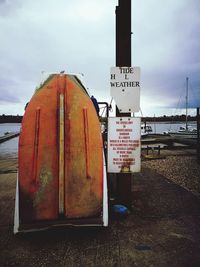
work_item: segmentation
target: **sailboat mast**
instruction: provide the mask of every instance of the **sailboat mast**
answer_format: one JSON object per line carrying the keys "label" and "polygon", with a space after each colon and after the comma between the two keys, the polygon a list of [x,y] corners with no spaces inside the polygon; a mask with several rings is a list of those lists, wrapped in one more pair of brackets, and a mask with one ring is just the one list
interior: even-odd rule
{"label": "sailboat mast", "polygon": [[186,130],[188,130],[188,82],[189,78],[187,76],[186,78]]}

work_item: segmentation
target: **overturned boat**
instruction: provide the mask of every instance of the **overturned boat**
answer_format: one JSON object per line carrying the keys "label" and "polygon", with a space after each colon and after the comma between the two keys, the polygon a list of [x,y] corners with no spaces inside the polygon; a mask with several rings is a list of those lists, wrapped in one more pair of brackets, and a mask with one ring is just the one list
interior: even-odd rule
{"label": "overturned boat", "polygon": [[14,233],[34,231],[62,225],[85,226],[108,226],[108,218],[107,180],[100,124],[95,108],[84,86],[76,75],[62,74],[52,74],[48,78],[36,91],[27,107],[23,118],[19,141],[19,169],[16,189]]}

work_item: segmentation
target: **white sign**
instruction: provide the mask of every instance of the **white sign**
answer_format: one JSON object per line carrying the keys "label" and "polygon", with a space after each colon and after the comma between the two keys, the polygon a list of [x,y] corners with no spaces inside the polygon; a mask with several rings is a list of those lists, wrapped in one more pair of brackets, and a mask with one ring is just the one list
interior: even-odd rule
{"label": "white sign", "polygon": [[111,67],[110,85],[111,87],[111,95],[115,101],[120,112],[138,112],[140,109],[140,68],[138,67]]}
{"label": "white sign", "polygon": [[117,117],[115,118],[108,118],[108,172],[112,173],[127,172],[139,172],[141,168],[141,118],[123,117]]}

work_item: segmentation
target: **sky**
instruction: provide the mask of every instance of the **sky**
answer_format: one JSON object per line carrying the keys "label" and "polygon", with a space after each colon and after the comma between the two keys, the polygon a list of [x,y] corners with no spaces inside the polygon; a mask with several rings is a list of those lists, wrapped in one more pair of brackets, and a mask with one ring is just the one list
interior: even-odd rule
{"label": "sky", "polygon": [[[110,89],[110,68],[115,66],[115,8],[118,4],[118,0],[33,0],[0,0],[0,114],[23,115],[25,105],[30,99],[45,73],[55,73],[65,70],[66,73],[81,73],[90,92],[100,101],[111,102]],[[200,105],[200,0],[132,0],[132,66],[139,66],[141,70],[141,112],[137,115],[152,116],[182,114],[185,102],[186,77],[189,77],[189,105],[192,109]],[[190,110],[191,115],[195,114],[195,109]]]}

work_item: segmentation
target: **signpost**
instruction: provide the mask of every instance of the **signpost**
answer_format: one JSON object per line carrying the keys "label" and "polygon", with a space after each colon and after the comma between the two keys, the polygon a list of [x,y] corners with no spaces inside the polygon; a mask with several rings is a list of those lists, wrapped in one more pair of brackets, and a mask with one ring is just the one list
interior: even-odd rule
{"label": "signpost", "polygon": [[108,172],[113,173],[132,173],[140,171],[141,161],[141,147],[140,118],[122,117],[117,117],[115,118],[109,118],[108,121]]}
{"label": "signpost", "polygon": [[110,81],[111,91],[111,95],[114,99],[120,112],[138,112],[140,109],[140,68],[138,67],[112,67],[111,70]]}
{"label": "signpost", "polygon": [[[122,72],[129,70],[129,73],[123,73],[128,75],[123,78],[130,78],[128,74],[132,75],[131,74],[131,33],[132,35],[131,28],[131,0],[118,0],[119,4],[116,8],[116,67],[120,67],[123,69]],[[116,174],[117,190],[116,194],[117,202],[126,205],[131,208],[131,197],[132,191],[131,193],[132,181],[132,173],[128,172],[121,172]],[[120,118],[125,117],[131,117],[131,113],[130,113],[129,109],[132,109],[130,102],[127,109],[123,104],[120,108],[121,110],[120,112],[119,107],[116,107],[116,116]],[[120,84],[119,88],[117,83],[115,88],[123,93],[128,93],[127,86],[122,89]],[[120,105],[120,98],[114,93],[113,97]],[[128,110],[128,112],[122,112],[122,108],[124,110]],[[111,70],[111,74],[118,74],[116,73]],[[127,102],[123,98],[123,103]],[[130,101],[133,101],[132,97]],[[133,86],[130,87],[133,89]],[[122,90],[125,89],[125,91]]]}
{"label": "signpost", "polygon": [[198,106],[197,111],[197,161],[199,165],[200,163],[200,109]]}

